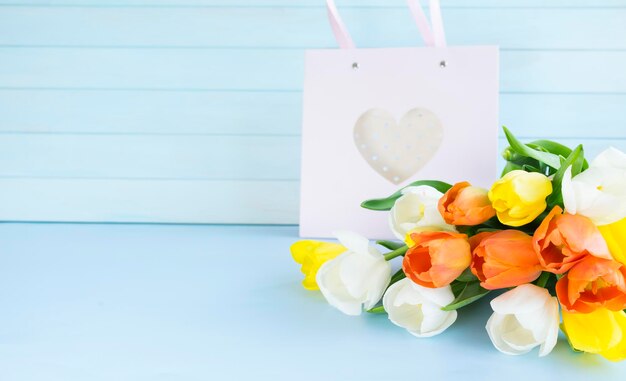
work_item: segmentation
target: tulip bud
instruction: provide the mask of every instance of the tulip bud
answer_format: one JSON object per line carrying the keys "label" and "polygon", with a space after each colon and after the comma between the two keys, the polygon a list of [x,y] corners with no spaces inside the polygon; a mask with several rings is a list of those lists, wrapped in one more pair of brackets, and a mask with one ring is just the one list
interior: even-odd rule
{"label": "tulip bud", "polygon": [[626,309],[626,267],[618,262],[588,255],[569,270],[556,284],[556,292],[563,309],[570,312],[589,313],[601,307],[614,311]]}
{"label": "tulip bud", "polygon": [[470,265],[471,257],[470,246],[465,234],[446,232],[423,232],[410,235],[415,245],[409,248],[404,257],[403,264],[403,269],[408,278],[414,282],[425,287],[436,288],[448,285],[462,273]]}
{"label": "tulip bud", "polygon": [[499,296],[491,301],[491,305],[494,312],[487,323],[486,328],[490,338],[495,347],[503,353],[511,355],[518,355],[526,353],[540,345],[539,356],[544,356],[550,353],[556,344],[558,336],[559,324],[559,310],[557,298],[551,296],[546,289],[530,284],[523,284]]}
{"label": "tulip bud", "polygon": [[505,225],[517,227],[530,223],[547,208],[546,197],[552,193],[552,187],[551,182],[545,175],[534,172],[528,172],[521,170],[515,170],[508,173],[499,180],[494,183],[489,192],[488,196],[491,201],[493,207],[496,211],[498,219]]}
{"label": "tulip bud", "polygon": [[423,287],[413,282],[407,277],[391,285],[383,297],[383,305],[390,321],[396,325],[405,329],[417,337],[428,337],[436,335],[442,332],[454,323],[457,317],[457,310],[443,312],[442,308],[455,300],[450,286],[439,288],[429,288]]}
{"label": "tulip bud", "polygon": [[456,225],[463,225],[472,226],[480,224],[492,218],[496,213],[492,206],[487,194],[487,191],[481,188],[472,186],[467,182],[462,182],[456,184],[445,193],[438,203],[438,208],[446,223]]}
{"label": "tulip bud", "polygon": [[370,245],[367,239],[351,232],[341,232],[336,234],[341,244],[346,247],[347,251],[335,258],[324,263],[317,272],[316,281],[323,295],[332,306],[349,315],[360,315],[363,308],[367,310],[372,308],[381,298],[390,281],[391,275],[391,266],[377,249]]}
{"label": "tulip bud", "polygon": [[486,289],[492,290],[501,288],[512,287],[531,282],[539,277],[541,273],[541,266],[532,244],[532,237],[518,230],[506,230],[497,232],[484,232],[470,238],[470,243],[473,249],[471,268],[472,273],[481,281],[481,286]]}
{"label": "tulip bud", "polygon": [[556,205],[533,234],[533,245],[544,270],[557,274],[563,274],[588,255],[606,259],[612,259],[605,241],[597,227],[586,217],[579,215],[562,214],[562,209]]}
{"label": "tulip bud", "polygon": [[302,265],[301,270],[305,277],[302,283],[304,288],[311,290],[318,290],[319,288],[315,280],[318,270],[322,264],[331,259],[346,251],[346,248],[341,245],[336,243],[308,240],[300,240],[293,244],[290,248],[292,256],[295,262]]}
{"label": "tulip bud", "polygon": [[391,230],[398,239],[405,240],[407,233],[426,230],[437,230],[456,231],[455,227],[446,223],[438,210],[438,203],[443,194],[437,190],[429,186],[414,186],[403,189],[403,195],[395,201],[394,205],[391,209],[389,215],[389,222]]}

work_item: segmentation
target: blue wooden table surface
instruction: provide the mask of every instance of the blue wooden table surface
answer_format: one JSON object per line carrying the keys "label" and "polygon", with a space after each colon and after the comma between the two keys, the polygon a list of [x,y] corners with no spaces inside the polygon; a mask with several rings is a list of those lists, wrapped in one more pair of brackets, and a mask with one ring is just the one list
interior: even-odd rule
{"label": "blue wooden table surface", "polygon": [[472,379],[543,380],[559,378],[570,380],[622,380],[626,365],[608,362],[597,356],[572,353],[562,338],[550,356],[538,359],[536,352],[520,357],[503,356],[493,348],[483,327],[491,311],[486,301],[462,310],[456,324],[438,337],[419,340],[388,322],[385,315],[345,316],[328,306],[319,293],[303,290],[298,266],[291,260],[288,247],[297,237],[296,226],[99,225],[61,224],[4,224],[0,226],[0,381],[26,380],[244,380],[248,379],[323,380],[405,380]]}

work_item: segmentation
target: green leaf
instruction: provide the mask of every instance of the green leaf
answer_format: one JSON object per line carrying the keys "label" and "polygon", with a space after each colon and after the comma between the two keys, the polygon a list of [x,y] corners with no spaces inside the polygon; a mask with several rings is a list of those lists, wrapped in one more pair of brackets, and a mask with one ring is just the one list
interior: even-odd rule
{"label": "green leaf", "polygon": [[460,293],[454,300],[454,301],[441,309],[444,311],[451,311],[465,306],[472,303],[486,295],[491,291],[485,289],[480,286],[479,282],[471,282],[466,284],[462,291]]}
{"label": "green leaf", "polygon": [[575,176],[579,174],[586,169],[585,166],[586,161],[584,157],[584,150],[582,146],[583,145],[580,145],[581,149],[580,155],[576,158],[572,164],[572,177]]}
{"label": "green leaf", "polygon": [[566,157],[570,155],[572,151],[570,148],[557,142],[552,141],[548,140],[536,140],[527,144],[535,147],[540,147],[546,152],[552,153],[559,156]]}
{"label": "green leaf", "polygon": [[382,314],[386,313],[384,306],[380,305],[380,306],[373,307],[372,309],[366,310],[366,312],[374,314]]}
{"label": "green leaf", "polygon": [[393,241],[383,240],[377,240],[376,243],[392,251],[402,247],[405,246],[405,243],[401,243]]}
{"label": "green leaf", "polygon": [[546,173],[539,168],[531,165],[525,165],[527,164],[523,165],[522,166],[522,170],[526,171],[527,172],[536,172],[545,174]]}
{"label": "green leaf", "polygon": [[470,282],[475,282],[477,281],[477,277],[471,272],[470,268],[467,268],[467,269],[463,271],[463,273],[456,278],[456,281],[461,282],[467,283]]}
{"label": "green leaf", "polygon": [[466,283],[455,280],[450,285],[452,291],[455,298],[460,295],[460,294],[464,289],[466,287]]}
{"label": "green leaf", "polygon": [[523,156],[529,157],[537,160],[546,164],[554,169],[558,169],[560,166],[560,156],[555,154],[534,149],[523,143],[518,140],[507,128],[503,126],[503,129],[508,142],[512,149],[517,153]]}
{"label": "green leaf", "polygon": [[552,194],[548,197],[547,201],[549,205],[557,205],[555,204],[563,205],[561,188],[563,177],[568,167],[572,166],[572,175],[574,175],[574,170],[573,166],[576,165],[576,170],[580,171],[582,167],[584,159],[583,145],[578,145],[562,163],[560,167],[555,174],[552,180],[552,186],[553,190]]}
{"label": "green leaf", "polygon": [[[556,142],[548,140],[537,140],[528,144],[542,147],[549,152],[564,157],[562,158],[567,158],[571,154],[573,150],[568,147]],[[582,170],[586,170],[589,166],[587,161],[583,157],[582,162],[582,167],[581,165]]]}
{"label": "green leaf", "polygon": [[360,206],[366,209],[381,211],[386,211],[390,210],[393,206],[396,200],[402,196],[402,190],[408,187],[424,185],[429,186],[443,193],[444,193],[451,188],[451,185],[444,182],[439,181],[435,180],[420,180],[414,182],[399,190],[393,194],[386,198],[378,199],[372,199],[364,201]]}
{"label": "green leaf", "polygon": [[406,276],[402,268],[392,275],[389,285],[390,286],[403,279],[407,277]]}

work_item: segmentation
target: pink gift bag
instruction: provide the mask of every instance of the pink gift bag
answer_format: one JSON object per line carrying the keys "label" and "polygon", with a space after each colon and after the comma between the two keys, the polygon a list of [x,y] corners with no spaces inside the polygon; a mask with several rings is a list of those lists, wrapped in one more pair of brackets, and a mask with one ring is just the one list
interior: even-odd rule
{"label": "pink gift bag", "polygon": [[486,188],[496,177],[497,138],[498,132],[498,69],[499,51],[497,46],[447,46],[438,0],[430,0],[431,28],[418,0],[407,1],[427,47],[357,49],[340,18],[332,0],[328,0],[327,5],[331,26],[341,49],[307,50],[305,57],[303,104],[300,235],[304,237],[330,237],[335,230],[352,230],[371,238],[389,238],[393,236],[388,226],[388,213],[365,210],[360,207],[362,200],[385,197],[415,180],[438,179],[451,183],[466,181]]}

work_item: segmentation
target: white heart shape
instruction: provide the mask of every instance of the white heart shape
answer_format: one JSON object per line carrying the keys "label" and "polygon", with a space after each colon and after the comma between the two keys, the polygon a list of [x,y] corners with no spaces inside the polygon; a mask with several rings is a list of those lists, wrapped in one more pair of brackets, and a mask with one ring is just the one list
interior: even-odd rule
{"label": "white heart shape", "polygon": [[374,108],[366,111],[358,119],[354,127],[354,141],[357,148],[367,163],[378,173],[392,183],[398,184],[414,175],[428,163],[438,150],[443,140],[443,127],[438,117],[432,111],[422,108],[414,108],[408,111],[397,124],[392,115],[385,110]]}

